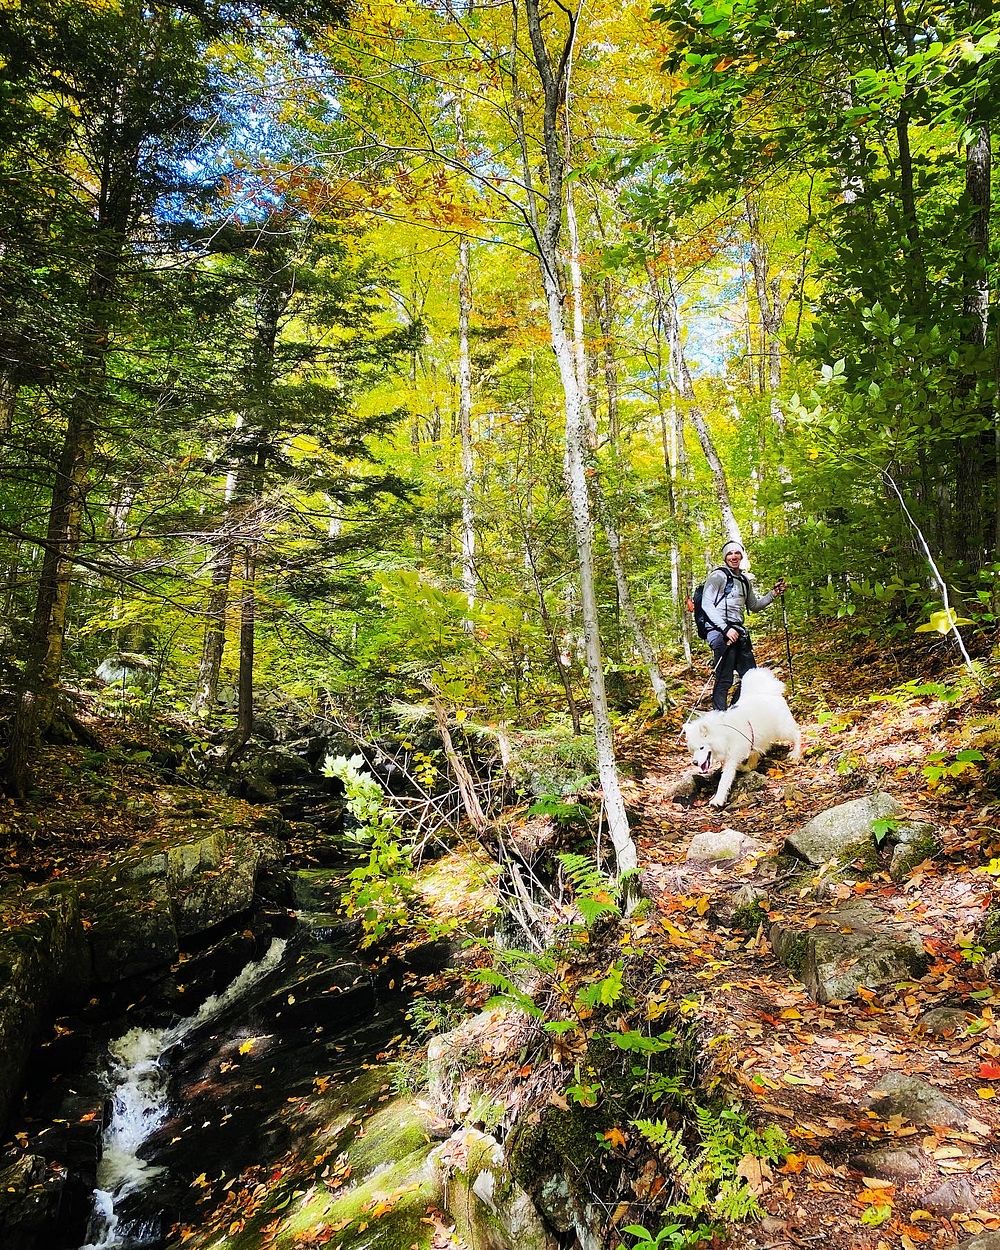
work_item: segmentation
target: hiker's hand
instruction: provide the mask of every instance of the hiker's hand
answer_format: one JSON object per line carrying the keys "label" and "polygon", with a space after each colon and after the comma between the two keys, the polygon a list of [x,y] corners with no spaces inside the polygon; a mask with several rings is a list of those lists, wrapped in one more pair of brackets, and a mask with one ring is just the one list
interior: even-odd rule
{"label": "hiker's hand", "polygon": [[787,588],[787,584],[784,578],[779,578],[776,582],[773,589],[775,595],[780,596],[784,594]]}
{"label": "hiker's hand", "polygon": [[727,639],[730,644],[736,643],[739,639],[740,633],[737,629],[730,627],[727,631],[726,635]]}

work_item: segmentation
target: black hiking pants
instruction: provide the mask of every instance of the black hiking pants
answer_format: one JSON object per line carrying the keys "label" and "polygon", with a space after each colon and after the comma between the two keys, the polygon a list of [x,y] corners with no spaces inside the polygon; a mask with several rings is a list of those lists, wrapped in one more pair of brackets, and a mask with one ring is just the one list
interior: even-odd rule
{"label": "black hiking pants", "polygon": [[[725,711],[727,707],[727,699],[735,674],[741,678],[747,671],[757,666],[749,636],[745,631],[735,643],[729,643],[724,633],[716,630],[709,630],[707,640],[712,650],[715,661],[715,678],[712,695],[712,705],[715,710]],[[730,705],[735,706],[739,699],[740,689],[738,687]]]}

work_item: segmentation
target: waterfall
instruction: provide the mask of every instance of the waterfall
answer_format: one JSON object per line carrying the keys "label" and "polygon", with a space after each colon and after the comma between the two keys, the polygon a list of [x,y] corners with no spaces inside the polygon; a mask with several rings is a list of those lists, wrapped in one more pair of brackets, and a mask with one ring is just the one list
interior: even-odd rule
{"label": "waterfall", "polygon": [[116,1204],[142,1187],[161,1170],[137,1157],[140,1147],[165,1120],[169,1109],[166,1096],[169,1074],[160,1064],[164,1052],[184,1039],[189,1033],[218,1014],[276,968],[284,955],[286,942],[275,939],[261,960],[247,965],[224,991],[205,1000],[198,1012],[168,1028],[149,1030],[136,1027],[109,1045],[108,1079],[114,1109],[104,1132],[102,1156],[87,1242],[80,1250],[113,1250],[120,1245]]}

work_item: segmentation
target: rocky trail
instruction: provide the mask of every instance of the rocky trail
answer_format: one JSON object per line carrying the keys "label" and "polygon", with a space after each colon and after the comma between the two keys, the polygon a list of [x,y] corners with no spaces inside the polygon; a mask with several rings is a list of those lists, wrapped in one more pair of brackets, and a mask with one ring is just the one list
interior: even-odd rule
{"label": "rocky trail", "polygon": [[721,813],[707,805],[713,789],[694,786],[679,731],[684,715],[673,713],[635,743],[633,791],[644,883],[654,907],[638,931],[672,970],[654,994],[680,1003],[698,1036],[703,1085],[716,1080],[751,1111],[751,1120],[782,1126],[794,1151],[782,1166],[751,1168],[746,1177],[769,1215],[736,1231],[733,1246],[777,1249],[824,1244],[840,1250],[908,1250],[920,1246],[993,1250],[1000,1245],[1000,1161],[997,1144],[1000,1037],[997,1026],[995,863],[998,806],[989,784],[989,753],[970,747],[996,728],[983,695],[957,696],[944,682],[904,683],[890,660],[830,654],[818,657],[790,701],[804,732],[805,753],[797,765],[776,751],[739,785]]}

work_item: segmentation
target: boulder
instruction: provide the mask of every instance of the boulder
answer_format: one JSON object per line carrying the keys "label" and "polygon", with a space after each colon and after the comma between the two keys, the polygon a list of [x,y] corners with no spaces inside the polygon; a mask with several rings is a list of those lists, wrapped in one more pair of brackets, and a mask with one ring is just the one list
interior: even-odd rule
{"label": "boulder", "polygon": [[874,849],[874,841],[871,827],[874,820],[898,816],[903,809],[889,794],[878,793],[845,803],[820,813],[796,832],[786,837],[785,850],[816,866],[832,861],[847,862],[859,855],[872,856]]}
{"label": "boulder", "polygon": [[202,862],[198,870],[178,881],[170,880],[174,917],[180,938],[202,932],[249,909],[253,901],[258,873],[263,866],[281,859],[281,846],[269,838],[241,839],[227,839],[219,860],[209,863]]}
{"label": "boulder", "polygon": [[755,838],[731,828],[727,828],[717,832],[709,831],[696,835],[691,841],[686,856],[688,862],[714,863],[737,862],[764,854],[767,849],[766,844]]}
{"label": "boulder", "polygon": [[1000,1250],[1000,1231],[988,1231],[958,1243],[954,1250]]}
{"label": "boulder", "polygon": [[292,896],[292,904],[295,909],[308,912],[321,912],[332,913],[337,911],[348,883],[345,869],[309,869],[294,872],[290,877]]}
{"label": "boulder", "polygon": [[917,1125],[930,1127],[943,1126],[961,1130],[978,1129],[981,1125],[966,1109],[949,1099],[936,1087],[919,1077],[891,1071],[879,1079],[879,1086],[875,1097],[867,1104],[883,1118],[898,1115]]}
{"label": "boulder", "polygon": [[258,871],[281,860],[282,844],[264,835],[217,829],[208,834],[130,857],[109,873],[85,879],[80,894],[84,917],[89,927],[96,978],[108,984],[173,961],[183,938],[206,931],[250,908],[253,901]]}
{"label": "boulder", "polygon": [[932,1162],[924,1150],[918,1146],[909,1148],[890,1146],[858,1151],[849,1158],[850,1165],[865,1175],[897,1181],[915,1180],[921,1176],[925,1167]]}
{"label": "boulder", "polygon": [[178,953],[178,938],[167,881],[163,878],[135,881],[125,873],[112,873],[106,877],[91,877],[81,884],[80,900],[85,922],[88,926],[96,980],[105,983],[113,983],[172,961]]}
{"label": "boulder", "polygon": [[920,1201],[924,1207],[943,1216],[964,1213],[978,1209],[983,1203],[983,1193],[978,1193],[967,1177],[947,1177],[939,1184],[929,1191],[922,1194]]}
{"label": "boulder", "polygon": [[977,1017],[974,1013],[960,1007],[943,1006],[926,1011],[917,1021],[917,1030],[935,1037],[946,1038],[955,1036],[975,1021]]}
{"label": "boulder", "polygon": [[873,989],[922,976],[931,962],[918,935],[892,924],[871,904],[859,900],[822,915],[808,928],[786,920],[776,922],[770,929],[768,937],[777,958],[789,968],[818,1003],[847,998],[862,986]]}
{"label": "boulder", "polygon": [[511,1176],[502,1148],[496,1140],[475,1128],[463,1128],[433,1150],[429,1158],[447,1198],[447,1208],[455,1223],[457,1232],[469,1250],[556,1250],[557,1240],[547,1228],[527,1193]]}

